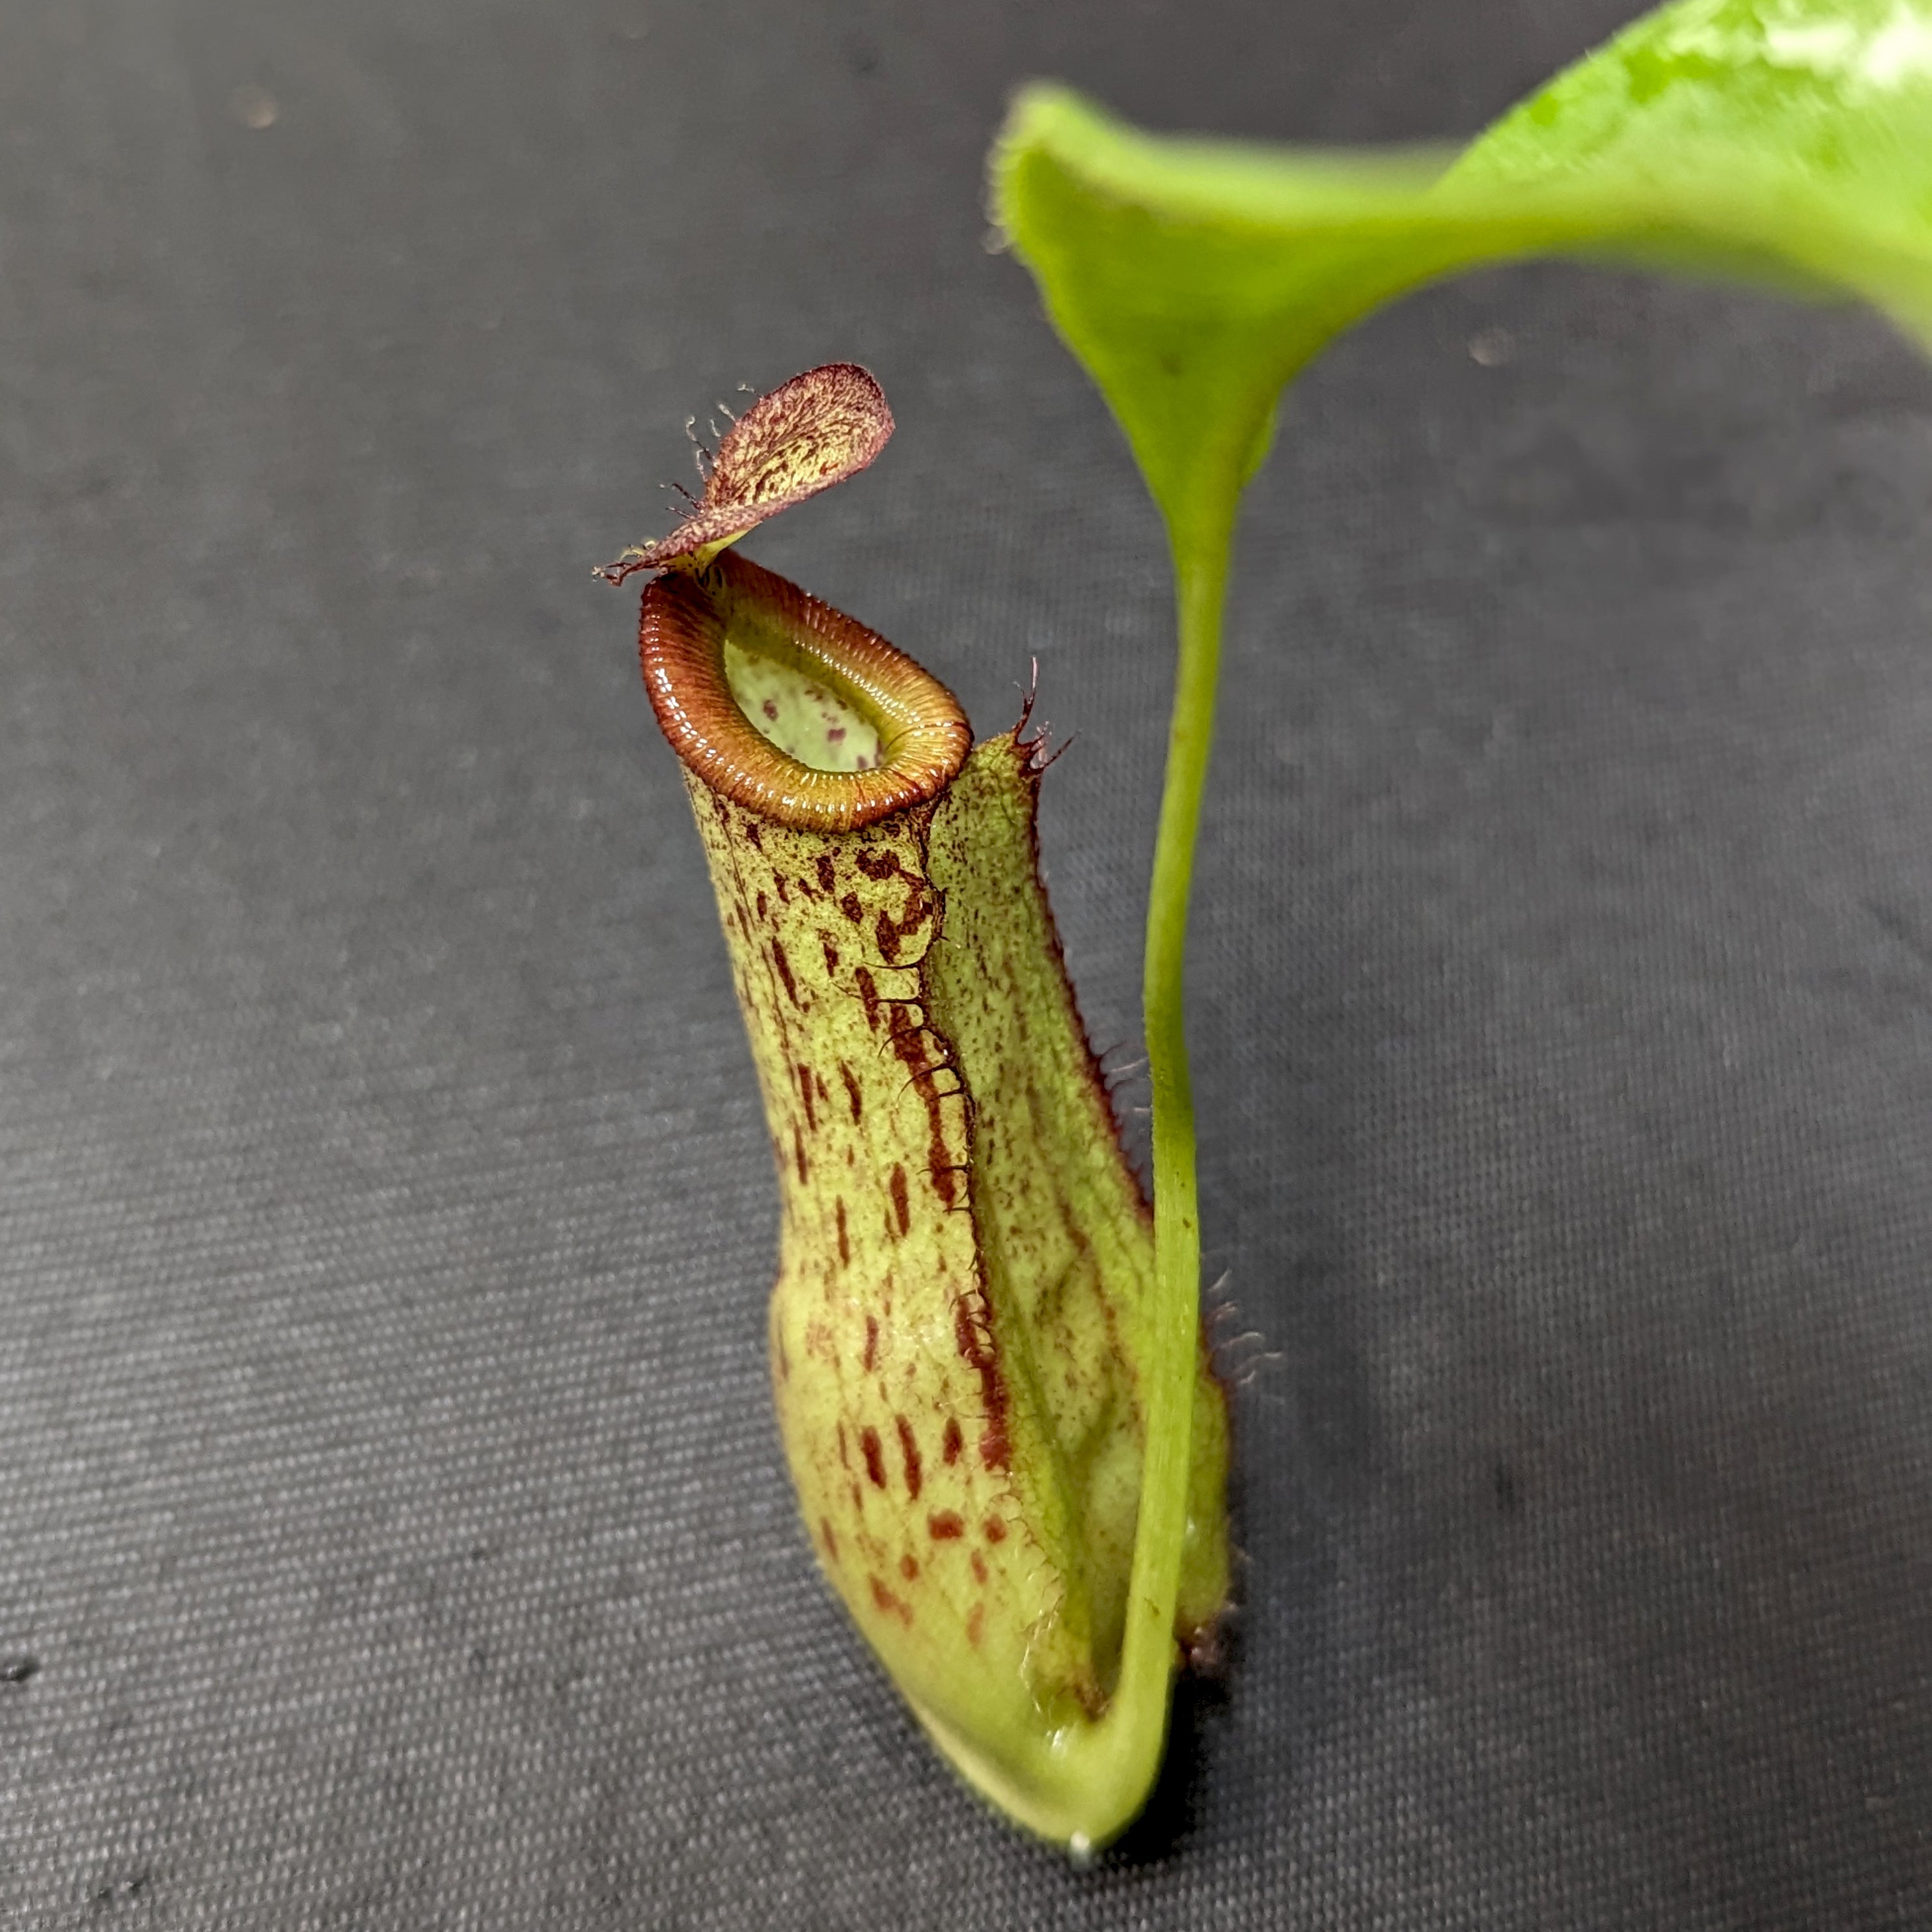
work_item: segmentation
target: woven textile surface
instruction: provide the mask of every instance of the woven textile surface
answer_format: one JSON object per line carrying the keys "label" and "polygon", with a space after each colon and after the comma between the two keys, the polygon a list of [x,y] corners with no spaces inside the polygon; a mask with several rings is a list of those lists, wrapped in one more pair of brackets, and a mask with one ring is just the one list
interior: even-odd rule
{"label": "woven textile surface", "polygon": [[1629,16],[1622,0],[3,0],[0,51],[0,1928],[724,1930],[1923,1928],[1932,1918],[1932,373],[1870,316],[1562,267],[1487,274],[1418,296],[1351,335],[1297,387],[1244,521],[1190,971],[1209,1270],[1238,1400],[1240,1610],[1226,1677],[1184,1699],[1169,1772],[1147,1820],[1091,1871],[1019,1840],[953,1784],[816,1578],[771,1424],[762,1325],[776,1228],[770,1161],[696,836],[637,680],[634,600],[590,568],[673,521],[687,417],[832,358],[876,371],[901,427],[872,471],[755,534],[747,550],[914,652],[999,730],[1038,660],[1041,711],[1072,745],[1048,777],[1042,837],[1070,960],[1138,1144],[1138,949],[1172,650],[1162,539],[1120,438],[1012,262],[986,247],[982,157],[1013,85],[1052,74],[1155,126],[1336,142],[1466,135]]}

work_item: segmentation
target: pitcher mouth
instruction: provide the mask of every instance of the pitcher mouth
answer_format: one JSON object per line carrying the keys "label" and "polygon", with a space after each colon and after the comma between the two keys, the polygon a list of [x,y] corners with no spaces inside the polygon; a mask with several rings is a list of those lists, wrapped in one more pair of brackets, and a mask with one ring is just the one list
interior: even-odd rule
{"label": "pitcher mouth", "polygon": [[670,569],[649,584],[641,602],[638,645],[644,682],[659,724],[682,761],[706,786],[751,811],[796,830],[850,832],[938,796],[961,769],[972,742],[969,724],[950,691],[880,635],[772,572],[728,550],[700,570]]}

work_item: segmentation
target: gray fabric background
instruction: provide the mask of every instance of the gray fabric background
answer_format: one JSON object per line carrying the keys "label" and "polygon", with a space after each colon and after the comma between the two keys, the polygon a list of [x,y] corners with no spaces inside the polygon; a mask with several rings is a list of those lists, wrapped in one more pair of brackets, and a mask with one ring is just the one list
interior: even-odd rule
{"label": "gray fabric background", "polygon": [[998,729],[1037,654],[1046,714],[1078,740],[1047,789],[1049,875],[1096,1038],[1133,1059],[1138,936],[1170,651],[1162,552],[1124,448],[1012,263],[984,250],[980,157],[1012,83],[1056,74],[1156,124],[1307,140],[1462,134],[1619,22],[1624,0],[967,0],[914,6],[776,0],[6,0],[0,44],[0,1921],[9,1928],[1424,1928],[1925,1927],[1932,1905],[1932,376],[1872,319],[1552,268],[1486,276],[1414,299],[1340,346],[1298,389],[1245,523],[1192,974],[1208,1239],[1240,1384],[1242,1616],[1226,1685],[1192,1702],[1154,1813],[1100,1869],[1082,1875],[983,1816],[926,1750],[814,1578],[770,1425],[760,1328],[775,1193],[696,842],[635,676],[632,610],[587,569],[666,519],[658,482],[688,473],[685,416],[830,357],[870,364],[902,426],[874,472],[758,535],[751,550],[920,654]]}

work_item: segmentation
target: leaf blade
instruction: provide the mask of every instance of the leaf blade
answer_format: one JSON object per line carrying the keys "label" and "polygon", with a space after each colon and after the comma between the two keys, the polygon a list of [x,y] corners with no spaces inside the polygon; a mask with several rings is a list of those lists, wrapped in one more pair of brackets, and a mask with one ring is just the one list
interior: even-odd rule
{"label": "leaf blade", "polygon": [[1539,255],[1568,256],[1767,283],[1791,293],[1862,296],[1932,346],[1932,0],[1688,0],[1647,17],[1540,89],[1453,161],[1438,152],[1324,153],[1153,136],[1127,127],[1064,88],[1034,86],[1018,96],[993,158],[994,214],[1038,281],[1054,323],[1106,395],[1170,525],[1219,523],[1265,450],[1274,399],[1288,379],[1350,324],[1398,295],[1465,268]]}

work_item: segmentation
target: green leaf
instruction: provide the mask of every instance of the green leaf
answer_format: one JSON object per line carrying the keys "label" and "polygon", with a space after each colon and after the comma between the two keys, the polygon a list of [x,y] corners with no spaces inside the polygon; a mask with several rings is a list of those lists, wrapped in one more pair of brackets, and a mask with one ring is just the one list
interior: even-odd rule
{"label": "green leaf", "polygon": [[1462,156],[1299,152],[1148,136],[1060,88],[1035,86],[1018,99],[994,155],[995,214],[1041,284],[1050,314],[1117,414],[1177,539],[1220,528],[1263,451],[1281,387],[1342,329],[1395,296],[1469,266],[1534,256],[1570,256],[1756,280],[1796,292],[1863,296],[1932,343],[1932,0],[1688,0],[1646,18],[1504,118]]}
{"label": "green leaf", "polygon": [[1862,296],[1932,343],[1932,0],[1687,0],[1644,20],[1514,112],[1462,154],[1300,153],[1140,134],[1064,89],[1035,86],[1018,98],[993,158],[994,216],[1040,283],[1050,316],[1118,418],[1167,524],[1175,571],[1180,652],[1143,964],[1156,1192],[1156,1286],[1147,1382],[1146,1456],[1131,1596],[1148,1614],[1129,1630],[1121,1676],[1143,1708],[1165,1692],[1151,1640],[1171,1625],[1188,1465],[1189,1380],[1200,1262],[1192,1121],[1182,997],[1190,873],[1208,763],[1226,574],[1240,492],[1264,454],[1282,385],[1350,323],[1400,293],[1477,264],[1562,255],[1749,279],[1802,295]]}

